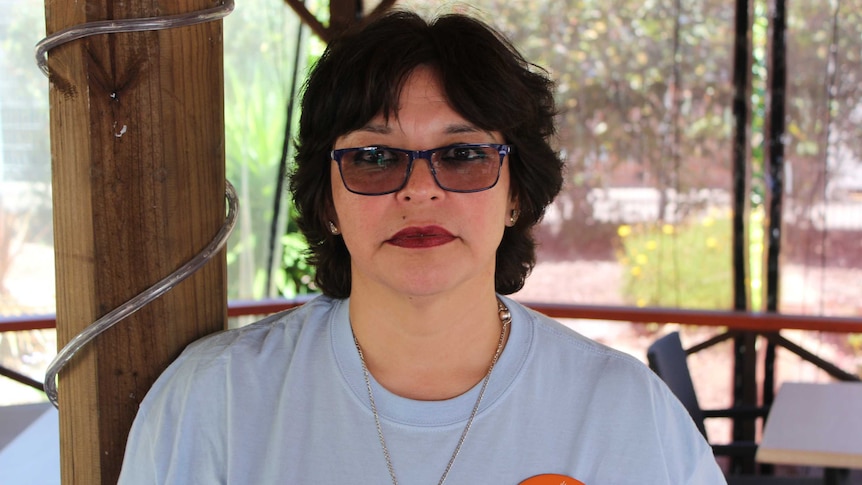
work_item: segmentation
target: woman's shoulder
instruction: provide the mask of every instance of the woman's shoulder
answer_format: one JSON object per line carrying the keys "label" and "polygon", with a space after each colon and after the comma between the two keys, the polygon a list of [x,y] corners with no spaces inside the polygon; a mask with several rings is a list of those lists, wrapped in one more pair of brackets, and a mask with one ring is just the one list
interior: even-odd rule
{"label": "woman's shoulder", "polygon": [[633,356],[592,339],[578,332],[574,328],[522,304],[517,304],[531,319],[537,331],[537,338],[547,338],[563,346],[603,356],[609,356],[626,360],[633,359],[637,361]]}
{"label": "woman's shoulder", "polygon": [[[534,335],[530,360],[531,364],[530,377],[540,387],[547,389],[559,398],[567,402],[583,402],[605,411],[616,419],[623,415],[644,423],[656,423],[657,429],[679,420],[686,422],[691,419],[682,405],[662,381],[647,365],[645,361],[635,356],[591,339],[554,319],[529,309],[525,309],[531,319]],[[693,432],[694,439],[700,435],[693,426],[684,433]]]}
{"label": "woman's shoulder", "polygon": [[632,355],[592,339],[559,321],[523,305],[518,305],[529,319],[534,333],[534,347],[539,357],[547,356],[556,361],[574,368],[587,369],[601,369],[604,375],[613,374],[628,376],[633,379],[652,381],[655,376],[642,360]]}
{"label": "woman's shoulder", "polygon": [[318,296],[299,306],[266,317],[258,321],[240,328],[221,331],[204,337],[191,343],[176,361],[194,361],[196,368],[208,362],[213,363],[227,359],[233,359],[238,356],[247,357],[254,361],[256,357],[264,357],[273,352],[284,351],[296,345],[303,335],[321,330],[329,319],[333,310],[342,301],[323,296]]}
{"label": "woman's shoulder", "polygon": [[188,345],[178,357],[167,367],[154,384],[149,394],[157,396],[170,389],[169,395],[184,390],[193,395],[195,390],[216,388],[221,389],[227,381],[243,386],[254,386],[257,381],[267,378],[290,367],[293,357],[301,345],[313,346],[326,332],[328,319],[341,300],[336,300],[325,297],[317,297],[299,307],[274,314],[247,326],[215,333],[202,338]]}

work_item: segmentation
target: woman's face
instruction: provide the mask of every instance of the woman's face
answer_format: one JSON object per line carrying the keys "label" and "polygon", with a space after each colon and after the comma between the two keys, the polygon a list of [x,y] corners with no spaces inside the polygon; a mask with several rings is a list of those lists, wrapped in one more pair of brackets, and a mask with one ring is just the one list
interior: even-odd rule
{"label": "woman's face", "polygon": [[[337,225],[351,256],[352,286],[354,296],[358,288],[377,293],[393,292],[410,296],[432,295],[452,291],[475,291],[483,286],[494,288],[495,254],[516,203],[510,197],[508,156],[502,165],[498,182],[491,189],[470,193],[449,192],[439,187],[433,179],[427,159],[416,159],[409,179],[403,188],[390,194],[372,196],[355,194],[345,188],[336,163],[331,161],[331,184],[335,213],[333,222]],[[373,146],[419,150],[425,150],[460,143],[506,143],[500,133],[483,131],[466,120],[450,107],[434,70],[420,66],[411,74],[402,91],[397,112],[387,120],[381,113],[362,128],[339,137],[333,149]]]}

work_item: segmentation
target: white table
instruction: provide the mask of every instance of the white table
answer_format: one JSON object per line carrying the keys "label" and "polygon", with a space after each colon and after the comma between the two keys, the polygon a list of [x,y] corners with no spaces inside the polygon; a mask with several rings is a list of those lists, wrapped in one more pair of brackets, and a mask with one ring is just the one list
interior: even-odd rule
{"label": "white table", "polygon": [[787,382],[781,386],[771,407],[756,457],[757,462],[823,467],[827,470],[827,483],[835,480],[838,474],[834,471],[838,469],[862,468],[862,382],[805,383]]}

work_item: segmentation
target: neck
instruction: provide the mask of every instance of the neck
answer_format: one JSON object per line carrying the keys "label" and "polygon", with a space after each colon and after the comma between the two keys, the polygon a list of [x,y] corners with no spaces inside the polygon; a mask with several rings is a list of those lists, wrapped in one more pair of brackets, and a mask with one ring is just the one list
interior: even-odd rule
{"label": "neck", "polygon": [[417,400],[438,400],[452,398],[469,390],[485,377],[500,340],[502,325],[498,312],[496,295],[490,291],[483,295],[458,294],[454,297],[382,298],[357,292],[351,295],[350,306],[351,325],[362,350],[369,371],[381,385],[397,395]]}

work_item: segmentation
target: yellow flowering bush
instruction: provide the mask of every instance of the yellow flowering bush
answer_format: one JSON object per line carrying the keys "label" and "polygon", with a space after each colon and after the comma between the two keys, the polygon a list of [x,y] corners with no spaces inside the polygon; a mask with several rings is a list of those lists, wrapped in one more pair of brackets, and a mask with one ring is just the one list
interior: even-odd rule
{"label": "yellow flowering bush", "polygon": [[729,215],[712,212],[702,218],[677,224],[659,223],[648,223],[619,226],[617,232],[621,242],[617,260],[625,267],[623,290],[624,297],[629,303],[640,307],[653,306],[706,309],[728,309],[732,307],[732,229]]}

